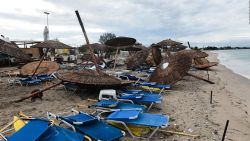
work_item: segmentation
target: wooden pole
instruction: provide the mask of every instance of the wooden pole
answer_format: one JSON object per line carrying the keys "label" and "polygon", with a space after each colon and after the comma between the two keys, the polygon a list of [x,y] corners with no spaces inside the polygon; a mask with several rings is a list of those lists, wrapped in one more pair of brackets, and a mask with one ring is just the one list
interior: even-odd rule
{"label": "wooden pole", "polygon": [[44,58],[48,52],[49,50],[49,48],[47,48],[45,53],[44,54],[41,58],[39,63],[36,68],[31,77],[33,77],[37,71]]}
{"label": "wooden pole", "polygon": [[226,134],[229,122],[229,120],[227,120],[226,123],[224,130],[223,137],[222,136],[222,141],[226,140],[225,139]]}
{"label": "wooden pole", "polygon": [[194,75],[189,73],[186,74],[188,75],[198,79],[202,80],[211,84],[215,84],[215,83],[209,80],[203,78],[199,76]]}
{"label": "wooden pole", "polygon": [[119,50],[118,48],[116,51],[114,64],[113,70],[115,70],[117,58]]}
{"label": "wooden pole", "polygon": [[212,104],[213,91],[211,91],[210,100],[210,104]]}
{"label": "wooden pole", "polygon": [[191,47],[189,41],[187,42],[190,49],[191,49]]}
{"label": "wooden pole", "polygon": [[38,91],[31,94],[27,96],[25,96],[21,98],[19,100],[15,100],[12,102],[16,103],[21,102],[24,100],[28,99],[37,95],[40,93],[48,90],[61,84],[62,84],[63,81],[61,81],[59,82],[54,84],[50,86]]}
{"label": "wooden pole", "polygon": [[99,70],[99,66],[97,65],[97,61],[95,55],[91,46],[89,42],[89,40],[86,32],[82,21],[80,16],[78,10],[75,11],[77,17],[83,33],[86,41],[87,46],[91,54],[92,60],[95,66],[97,71]]}

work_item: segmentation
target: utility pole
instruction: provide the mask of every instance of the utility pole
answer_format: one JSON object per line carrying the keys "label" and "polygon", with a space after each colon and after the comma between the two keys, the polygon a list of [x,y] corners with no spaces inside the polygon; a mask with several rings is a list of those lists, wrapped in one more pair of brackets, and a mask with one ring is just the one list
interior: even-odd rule
{"label": "utility pole", "polygon": [[47,15],[47,27],[49,28],[48,20],[48,16],[50,13],[49,12],[45,12],[43,13]]}

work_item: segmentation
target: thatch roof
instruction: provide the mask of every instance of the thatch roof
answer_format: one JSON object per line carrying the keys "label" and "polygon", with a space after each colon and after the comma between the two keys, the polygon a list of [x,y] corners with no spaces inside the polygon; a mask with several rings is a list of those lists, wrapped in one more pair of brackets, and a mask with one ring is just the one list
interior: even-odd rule
{"label": "thatch roof", "polygon": [[[181,50],[172,55],[168,58],[170,60],[165,60],[161,62],[162,63],[158,65],[155,71],[151,76],[149,80],[149,81],[162,83],[165,84],[174,84],[183,78],[186,74],[190,68],[192,63],[192,59],[198,58],[202,58],[207,56],[208,54],[205,53],[198,50]],[[165,69],[164,65],[166,66],[168,63],[168,65]]]}
{"label": "thatch roof", "polygon": [[41,43],[39,43],[30,47],[35,48],[50,48],[59,49],[63,49],[70,48],[68,49],[72,48],[72,47],[63,43],[59,41],[52,40],[49,40],[45,41]]}
{"label": "thatch roof", "polygon": [[116,47],[120,49],[121,48],[125,46],[127,46],[127,47],[135,44],[136,43],[136,39],[128,37],[117,37],[112,39],[111,39],[105,42],[105,45],[112,47]]}
{"label": "thatch roof", "polygon": [[150,77],[149,81],[156,82],[164,84],[169,84],[173,85],[174,84],[183,78],[187,73],[191,66],[192,62],[192,57],[187,53],[189,52],[178,52],[173,55],[170,56],[169,61],[164,60],[158,65],[156,69]]}
{"label": "thatch roof", "polygon": [[125,82],[113,76],[111,76],[105,73],[100,71],[98,72],[94,70],[81,70],[83,71],[75,72],[67,72],[63,74],[62,73],[59,77],[62,81],[76,83],[84,87],[84,86],[89,87],[94,87],[98,88],[107,87],[112,87],[110,88],[117,86],[126,86],[132,83],[133,82],[127,81]]}
{"label": "thatch roof", "polygon": [[187,48],[188,47],[181,44],[178,45],[175,45],[170,47],[169,50],[172,51],[179,51],[183,50]]}
{"label": "thatch roof", "polygon": [[214,66],[218,65],[218,62],[210,62],[205,58],[195,58],[194,61],[194,67],[198,69],[206,69],[211,67]]}
{"label": "thatch roof", "polygon": [[144,49],[142,50],[137,52],[133,55],[128,58],[125,63],[127,67],[127,69],[132,69],[137,67],[141,65],[146,62],[146,60],[149,54],[149,50],[148,49]]}
{"label": "thatch roof", "polygon": [[31,58],[20,49],[12,44],[0,39],[0,52],[16,58],[23,60],[30,60]]}
{"label": "thatch roof", "polygon": [[167,40],[164,40],[156,44],[151,45],[154,46],[161,47],[170,46],[181,45],[182,43],[175,41],[174,41],[170,39],[165,39]]}
{"label": "thatch roof", "polygon": [[184,53],[188,55],[192,58],[194,59],[195,58],[203,58],[208,56],[208,54],[199,50],[195,50],[189,49],[191,50],[183,50],[176,52],[179,53]]}
{"label": "thatch roof", "polygon": [[[59,65],[55,62],[49,61],[43,61],[40,65],[37,71],[36,70],[36,74],[51,74],[55,72],[59,69]],[[32,62],[25,65],[21,68],[20,73],[25,76],[29,75],[33,75],[34,72],[40,61],[35,61],[37,62]]]}

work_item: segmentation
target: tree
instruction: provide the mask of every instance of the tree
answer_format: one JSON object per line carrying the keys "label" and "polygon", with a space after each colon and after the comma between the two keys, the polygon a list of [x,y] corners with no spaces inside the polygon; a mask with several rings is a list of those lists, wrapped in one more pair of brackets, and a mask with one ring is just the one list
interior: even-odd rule
{"label": "tree", "polygon": [[108,40],[115,38],[116,38],[116,35],[113,33],[105,33],[101,35],[99,39],[99,41],[102,45],[103,44]]}

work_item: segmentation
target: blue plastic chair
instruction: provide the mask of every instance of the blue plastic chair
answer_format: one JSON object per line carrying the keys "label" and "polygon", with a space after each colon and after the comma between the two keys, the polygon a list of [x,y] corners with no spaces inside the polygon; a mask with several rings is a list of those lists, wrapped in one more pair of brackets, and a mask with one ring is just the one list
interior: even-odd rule
{"label": "blue plastic chair", "polygon": [[141,111],[135,110],[122,110],[114,112],[113,112],[105,118],[109,122],[119,123],[124,125],[130,134],[133,138],[139,138],[135,136],[134,136],[128,125],[134,125],[155,128],[147,138],[148,139],[149,139],[156,133],[158,129],[167,127],[169,122],[169,117],[165,115],[159,114],[142,113]]}
{"label": "blue plastic chair", "polygon": [[81,134],[73,132],[67,129],[54,125],[50,125],[49,121],[45,120],[37,119],[31,119],[27,124],[18,131],[8,137],[4,137],[8,140],[6,141],[21,141],[19,140],[28,141],[71,141],[83,141],[83,137]]}
{"label": "blue plastic chair", "polygon": [[70,124],[75,127],[76,130],[80,133],[85,134],[95,140],[112,141],[117,140],[123,137],[124,135],[122,131],[112,126],[111,126],[104,122],[99,120],[95,117],[85,113],[81,112],[77,113],[78,114],[67,116],[56,116],[57,119],[64,122],[65,123]]}

